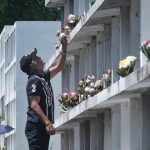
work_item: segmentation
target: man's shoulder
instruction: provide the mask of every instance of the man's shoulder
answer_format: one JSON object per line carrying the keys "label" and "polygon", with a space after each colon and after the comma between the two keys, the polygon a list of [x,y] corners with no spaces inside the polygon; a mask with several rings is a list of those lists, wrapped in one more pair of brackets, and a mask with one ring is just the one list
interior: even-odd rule
{"label": "man's shoulder", "polygon": [[32,74],[34,75],[32,75],[28,78],[27,85],[34,82],[41,82],[41,80],[39,76]]}

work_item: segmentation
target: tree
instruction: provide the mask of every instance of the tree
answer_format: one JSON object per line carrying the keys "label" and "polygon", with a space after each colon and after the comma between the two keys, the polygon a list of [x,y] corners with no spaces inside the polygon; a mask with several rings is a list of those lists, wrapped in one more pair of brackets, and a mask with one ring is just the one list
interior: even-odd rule
{"label": "tree", "polygon": [[0,31],[1,31],[4,25],[10,25],[14,24],[15,21],[45,21],[50,20],[48,21],[56,20],[60,20],[60,14],[58,9],[56,8],[46,8],[44,3],[46,2],[43,0],[0,0]]}

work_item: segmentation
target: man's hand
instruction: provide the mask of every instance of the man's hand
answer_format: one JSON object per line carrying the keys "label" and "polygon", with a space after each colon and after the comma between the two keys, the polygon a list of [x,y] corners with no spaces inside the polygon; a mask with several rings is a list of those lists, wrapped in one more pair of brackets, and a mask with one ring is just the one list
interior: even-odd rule
{"label": "man's hand", "polygon": [[53,135],[55,134],[55,130],[52,124],[50,122],[47,126],[46,124],[46,130],[48,134]]}

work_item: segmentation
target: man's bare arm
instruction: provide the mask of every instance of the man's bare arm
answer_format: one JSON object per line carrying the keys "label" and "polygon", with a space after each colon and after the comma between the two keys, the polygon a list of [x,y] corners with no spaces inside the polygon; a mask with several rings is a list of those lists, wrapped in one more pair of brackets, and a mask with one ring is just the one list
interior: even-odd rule
{"label": "man's bare arm", "polygon": [[50,72],[51,79],[52,78],[59,72],[63,69],[65,64],[66,58],[67,43],[67,41],[66,37],[62,37],[60,40],[62,44],[62,49],[60,53],[61,54],[57,56],[59,57],[57,57],[52,65],[49,70]]}
{"label": "man's bare arm", "polygon": [[40,119],[46,126],[46,129],[48,133],[52,135],[53,134],[55,133],[55,130],[52,124],[47,117],[43,112],[40,106],[39,105],[40,100],[40,96],[29,96],[31,104],[31,108],[33,109]]}

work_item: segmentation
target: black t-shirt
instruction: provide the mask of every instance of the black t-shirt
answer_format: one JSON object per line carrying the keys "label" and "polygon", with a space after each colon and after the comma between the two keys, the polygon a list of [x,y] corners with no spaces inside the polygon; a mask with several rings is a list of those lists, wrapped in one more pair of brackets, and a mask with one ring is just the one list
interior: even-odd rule
{"label": "black t-shirt", "polygon": [[53,124],[54,122],[54,101],[53,90],[50,81],[50,73],[51,72],[47,71],[41,74],[33,74],[29,76],[28,81],[26,87],[26,91],[28,100],[28,104],[27,119],[29,121],[36,122],[40,121],[40,120],[36,113],[32,110],[30,101],[29,96],[40,96],[40,100],[39,104],[44,113]]}

